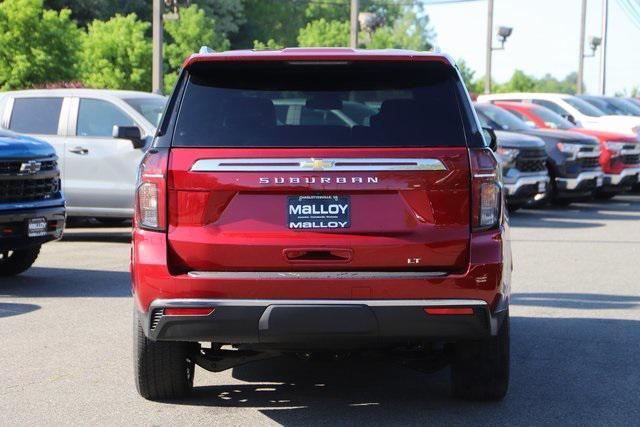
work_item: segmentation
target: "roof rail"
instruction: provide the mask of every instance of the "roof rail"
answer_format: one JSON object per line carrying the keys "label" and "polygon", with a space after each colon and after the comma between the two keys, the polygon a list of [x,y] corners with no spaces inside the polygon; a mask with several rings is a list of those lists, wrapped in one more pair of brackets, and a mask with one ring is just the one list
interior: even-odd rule
{"label": "roof rail", "polygon": [[200,51],[199,49],[199,54],[210,54],[215,53],[215,50],[212,49],[207,46],[201,46]]}

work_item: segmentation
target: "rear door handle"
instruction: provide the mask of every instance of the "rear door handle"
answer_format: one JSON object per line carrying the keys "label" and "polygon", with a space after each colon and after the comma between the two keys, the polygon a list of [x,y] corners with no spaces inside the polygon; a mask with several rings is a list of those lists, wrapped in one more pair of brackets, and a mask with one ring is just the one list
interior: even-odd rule
{"label": "rear door handle", "polygon": [[79,146],[73,148],[68,150],[69,152],[77,154],[84,155],[88,154],[89,150],[83,147]]}

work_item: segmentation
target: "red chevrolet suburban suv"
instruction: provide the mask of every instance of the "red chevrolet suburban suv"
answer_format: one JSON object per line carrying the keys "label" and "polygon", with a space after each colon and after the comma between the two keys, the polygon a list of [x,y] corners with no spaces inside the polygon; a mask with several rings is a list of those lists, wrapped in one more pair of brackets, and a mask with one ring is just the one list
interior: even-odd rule
{"label": "red chevrolet suburban suv", "polygon": [[511,256],[500,173],[494,154],[496,136],[481,128],[454,62],[445,55],[397,50],[373,51],[316,48],[195,54],[186,60],[154,141],[139,169],[131,265],[134,300],[135,378],[140,395],[155,400],[181,398],[192,389],[195,364],[214,373],[244,363],[278,355],[341,355],[374,351],[400,353],[424,370],[450,365],[454,395],[467,399],[496,400],[507,394],[509,370],[509,303]]}

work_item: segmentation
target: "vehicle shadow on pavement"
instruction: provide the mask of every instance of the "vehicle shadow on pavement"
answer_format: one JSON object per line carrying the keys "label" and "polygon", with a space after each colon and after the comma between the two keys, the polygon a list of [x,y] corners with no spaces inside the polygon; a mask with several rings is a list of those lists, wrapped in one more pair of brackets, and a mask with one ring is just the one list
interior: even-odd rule
{"label": "vehicle shadow on pavement", "polygon": [[62,268],[51,268],[33,267],[21,275],[3,279],[0,283],[0,296],[35,297],[131,297],[130,274],[125,272],[98,270],[89,270]]}
{"label": "vehicle shadow on pavement", "polygon": [[601,309],[627,309],[640,308],[640,296],[628,296],[618,295],[596,294],[564,293],[520,293],[511,295],[510,303],[514,305],[524,306],[545,307],[594,310]]}
{"label": "vehicle shadow on pavement", "polygon": [[581,228],[602,227],[606,225],[605,221],[640,221],[640,199],[636,196],[622,196],[611,201],[580,203],[576,203],[566,207],[556,207],[552,206],[536,209],[524,209],[510,215],[510,222],[512,226],[517,227],[571,228]]}
{"label": "vehicle shadow on pavement", "polygon": [[0,302],[0,318],[4,318],[28,313],[42,308],[38,305],[33,304],[15,303],[10,303]]}
{"label": "vehicle shadow on pavement", "polygon": [[[471,424],[514,425],[520,425],[561,424],[582,425],[625,424],[639,415],[637,391],[640,386],[640,353],[637,345],[640,341],[640,321],[581,318],[546,318],[512,317],[512,376],[509,394],[502,403],[473,403],[453,399],[449,394],[448,369],[432,374],[425,374],[380,361],[350,360],[334,364],[302,361],[290,358],[280,358],[235,368],[233,378],[251,383],[197,387],[192,397],[177,404],[198,406],[259,408],[262,413],[278,423],[286,424],[420,424],[427,423],[441,425]],[[198,370],[196,377],[216,378],[214,374]]]}

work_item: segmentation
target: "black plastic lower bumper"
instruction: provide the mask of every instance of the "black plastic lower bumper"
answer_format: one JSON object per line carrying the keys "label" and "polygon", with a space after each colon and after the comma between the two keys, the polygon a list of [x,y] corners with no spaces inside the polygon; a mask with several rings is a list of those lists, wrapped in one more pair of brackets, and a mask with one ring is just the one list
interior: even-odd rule
{"label": "black plastic lower bumper", "polygon": [[[60,239],[63,233],[65,222],[65,206],[20,210],[0,213],[0,250],[17,250],[37,246],[50,241]],[[42,236],[30,237],[28,233],[28,221],[37,218],[44,218],[47,224],[46,231]]]}
{"label": "black plastic lower bumper", "polygon": [[[147,314],[142,316],[146,335],[153,340],[186,341],[207,341],[225,344],[250,344],[254,346],[294,349],[313,348],[341,348],[383,345],[395,343],[438,341],[485,338],[496,334],[506,310],[507,304],[492,314],[484,300],[427,300],[323,301],[195,300],[156,300]],[[211,307],[214,311],[208,315],[166,315],[165,310],[172,307]],[[466,309],[467,314],[442,314],[442,308]],[[436,308],[437,314],[428,314],[424,308]]]}

